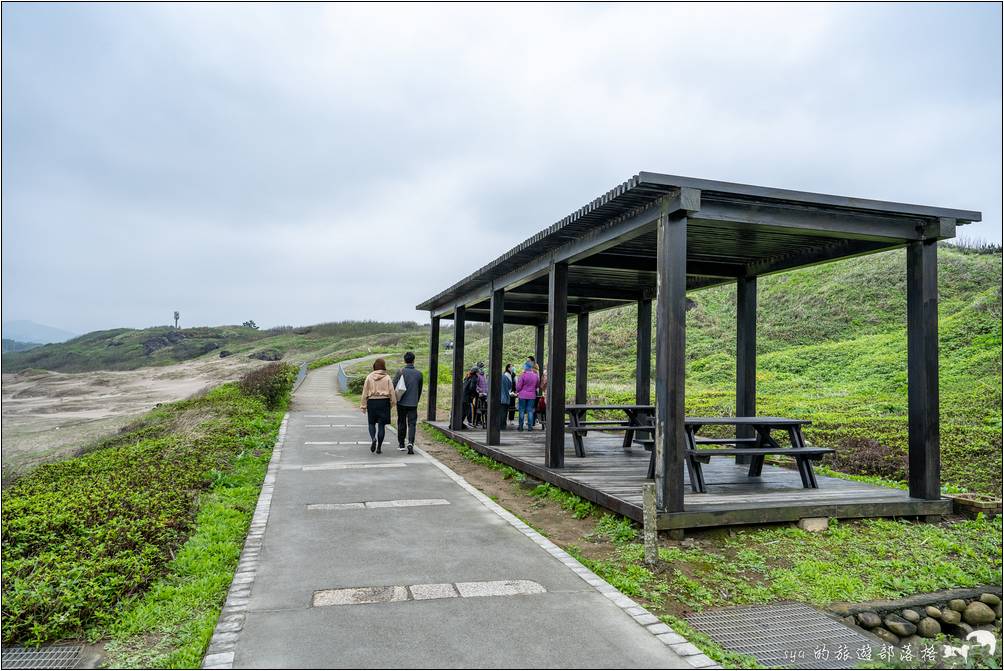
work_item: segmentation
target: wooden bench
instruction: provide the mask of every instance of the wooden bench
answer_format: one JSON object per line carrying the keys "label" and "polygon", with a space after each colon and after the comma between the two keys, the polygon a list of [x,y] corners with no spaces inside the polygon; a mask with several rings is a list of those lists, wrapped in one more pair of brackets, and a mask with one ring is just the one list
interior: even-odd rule
{"label": "wooden bench", "polygon": [[[649,427],[636,425],[629,422],[605,421],[598,420],[583,423],[575,426],[565,426],[565,432],[572,434],[575,452],[578,457],[585,457],[583,438],[590,431],[620,431],[631,432],[633,441],[641,443],[647,451],[654,448],[654,437],[650,437],[653,429]],[[634,432],[641,433],[647,431],[651,434],[649,438],[639,438]]]}
{"label": "wooden bench", "polygon": [[[599,431],[623,431],[625,435],[623,445],[626,450],[631,448],[633,442],[639,442],[647,449],[652,449],[654,443],[652,414],[655,406],[647,405],[606,405],[568,404],[565,409],[569,421],[564,432],[572,434],[575,452],[578,457],[585,457],[583,438],[590,430]],[[626,420],[607,419],[595,420],[586,420],[589,411],[619,411],[625,413]],[[647,438],[637,438],[638,433],[647,434]]]}
{"label": "wooden bench", "polygon": [[686,462],[693,491],[697,493],[705,493],[706,489],[701,464],[709,463],[712,456],[753,456],[749,476],[759,476],[763,465],[763,458],[768,455],[780,455],[794,458],[804,488],[819,488],[811,465],[811,461],[818,461],[828,454],[835,453],[834,449],[815,447],[772,448],[747,448],[739,447],[723,449],[686,449]]}

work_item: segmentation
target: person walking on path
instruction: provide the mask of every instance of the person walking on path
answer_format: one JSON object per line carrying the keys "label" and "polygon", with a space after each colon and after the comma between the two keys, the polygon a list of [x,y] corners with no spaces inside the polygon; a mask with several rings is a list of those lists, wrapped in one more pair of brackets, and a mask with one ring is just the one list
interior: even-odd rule
{"label": "person walking on path", "polygon": [[518,430],[523,431],[524,416],[528,418],[527,430],[532,431],[533,427],[539,377],[534,371],[531,363],[527,362],[524,366],[524,370],[518,379],[516,387],[519,403]]}
{"label": "person walking on path", "polygon": [[385,426],[391,422],[391,409],[397,402],[394,386],[386,370],[386,365],[383,358],[377,358],[374,362],[372,372],[365,378],[361,400],[361,409],[367,416],[368,428],[371,439],[371,452],[380,453],[385,434]]}
{"label": "person walking on path", "polygon": [[397,425],[398,449],[402,451],[406,449],[408,454],[413,454],[419,401],[421,396],[423,381],[423,373],[414,367],[415,354],[409,351],[405,353],[404,358],[405,366],[398,372],[393,381],[394,386],[397,391],[399,383],[403,378],[406,389],[397,400]]}
{"label": "person walking on path", "polygon": [[513,389],[513,383],[510,374],[510,366],[508,366],[501,377],[500,388],[500,397],[501,409],[499,421],[500,421],[500,430],[505,430],[507,427],[507,417],[509,413],[509,408],[512,402],[511,396]]}

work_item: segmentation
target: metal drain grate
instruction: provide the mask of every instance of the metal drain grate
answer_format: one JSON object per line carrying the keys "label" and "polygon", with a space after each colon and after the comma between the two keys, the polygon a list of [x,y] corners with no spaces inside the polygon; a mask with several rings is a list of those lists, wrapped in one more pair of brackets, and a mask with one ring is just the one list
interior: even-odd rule
{"label": "metal drain grate", "polygon": [[691,625],[727,649],[751,655],[763,666],[793,667],[803,669],[850,669],[867,659],[877,659],[876,652],[883,642],[801,603],[782,603],[763,606],[737,607],[697,614],[687,618]]}
{"label": "metal drain grate", "polygon": [[55,645],[41,648],[26,648],[18,646],[6,647],[2,649],[0,664],[5,669],[73,669],[78,661],[83,649],[83,645]]}

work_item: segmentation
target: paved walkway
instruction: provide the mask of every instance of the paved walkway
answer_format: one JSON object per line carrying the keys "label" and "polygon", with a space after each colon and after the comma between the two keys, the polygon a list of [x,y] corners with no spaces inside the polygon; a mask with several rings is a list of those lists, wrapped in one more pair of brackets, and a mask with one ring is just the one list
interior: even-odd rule
{"label": "paved walkway", "polygon": [[434,459],[422,453],[410,455],[397,451],[395,434],[389,430],[382,455],[371,454],[364,415],[336,392],[337,365],[312,371],[294,395],[273,488],[267,487],[258,515],[272,497],[263,528],[258,516],[206,660],[206,666],[245,668],[387,668],[458,667],[685,668],[712,663],[685,642],[569,558],[549,542],[516,521]]}

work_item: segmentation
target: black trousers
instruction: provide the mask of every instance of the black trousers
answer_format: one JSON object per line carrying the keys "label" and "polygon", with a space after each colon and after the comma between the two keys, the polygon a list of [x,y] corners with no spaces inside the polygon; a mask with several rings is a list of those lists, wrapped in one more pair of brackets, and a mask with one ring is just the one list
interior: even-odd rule
{"label": "black trousers", "polygon": [[463,413],[462,418],[464,422],[470,426],[473,426],[473,407],[474,397],[467,395],[463,396]]}
{"label": "black trousers", "polygon": [[[418,410],[416,406],[405,406],[397,405],[397,432],[398,442],[400,446],[404,446],[406,442],[409,444],[414,444],[415,439]],[[407,433],[407,442],[405,439]]]}

